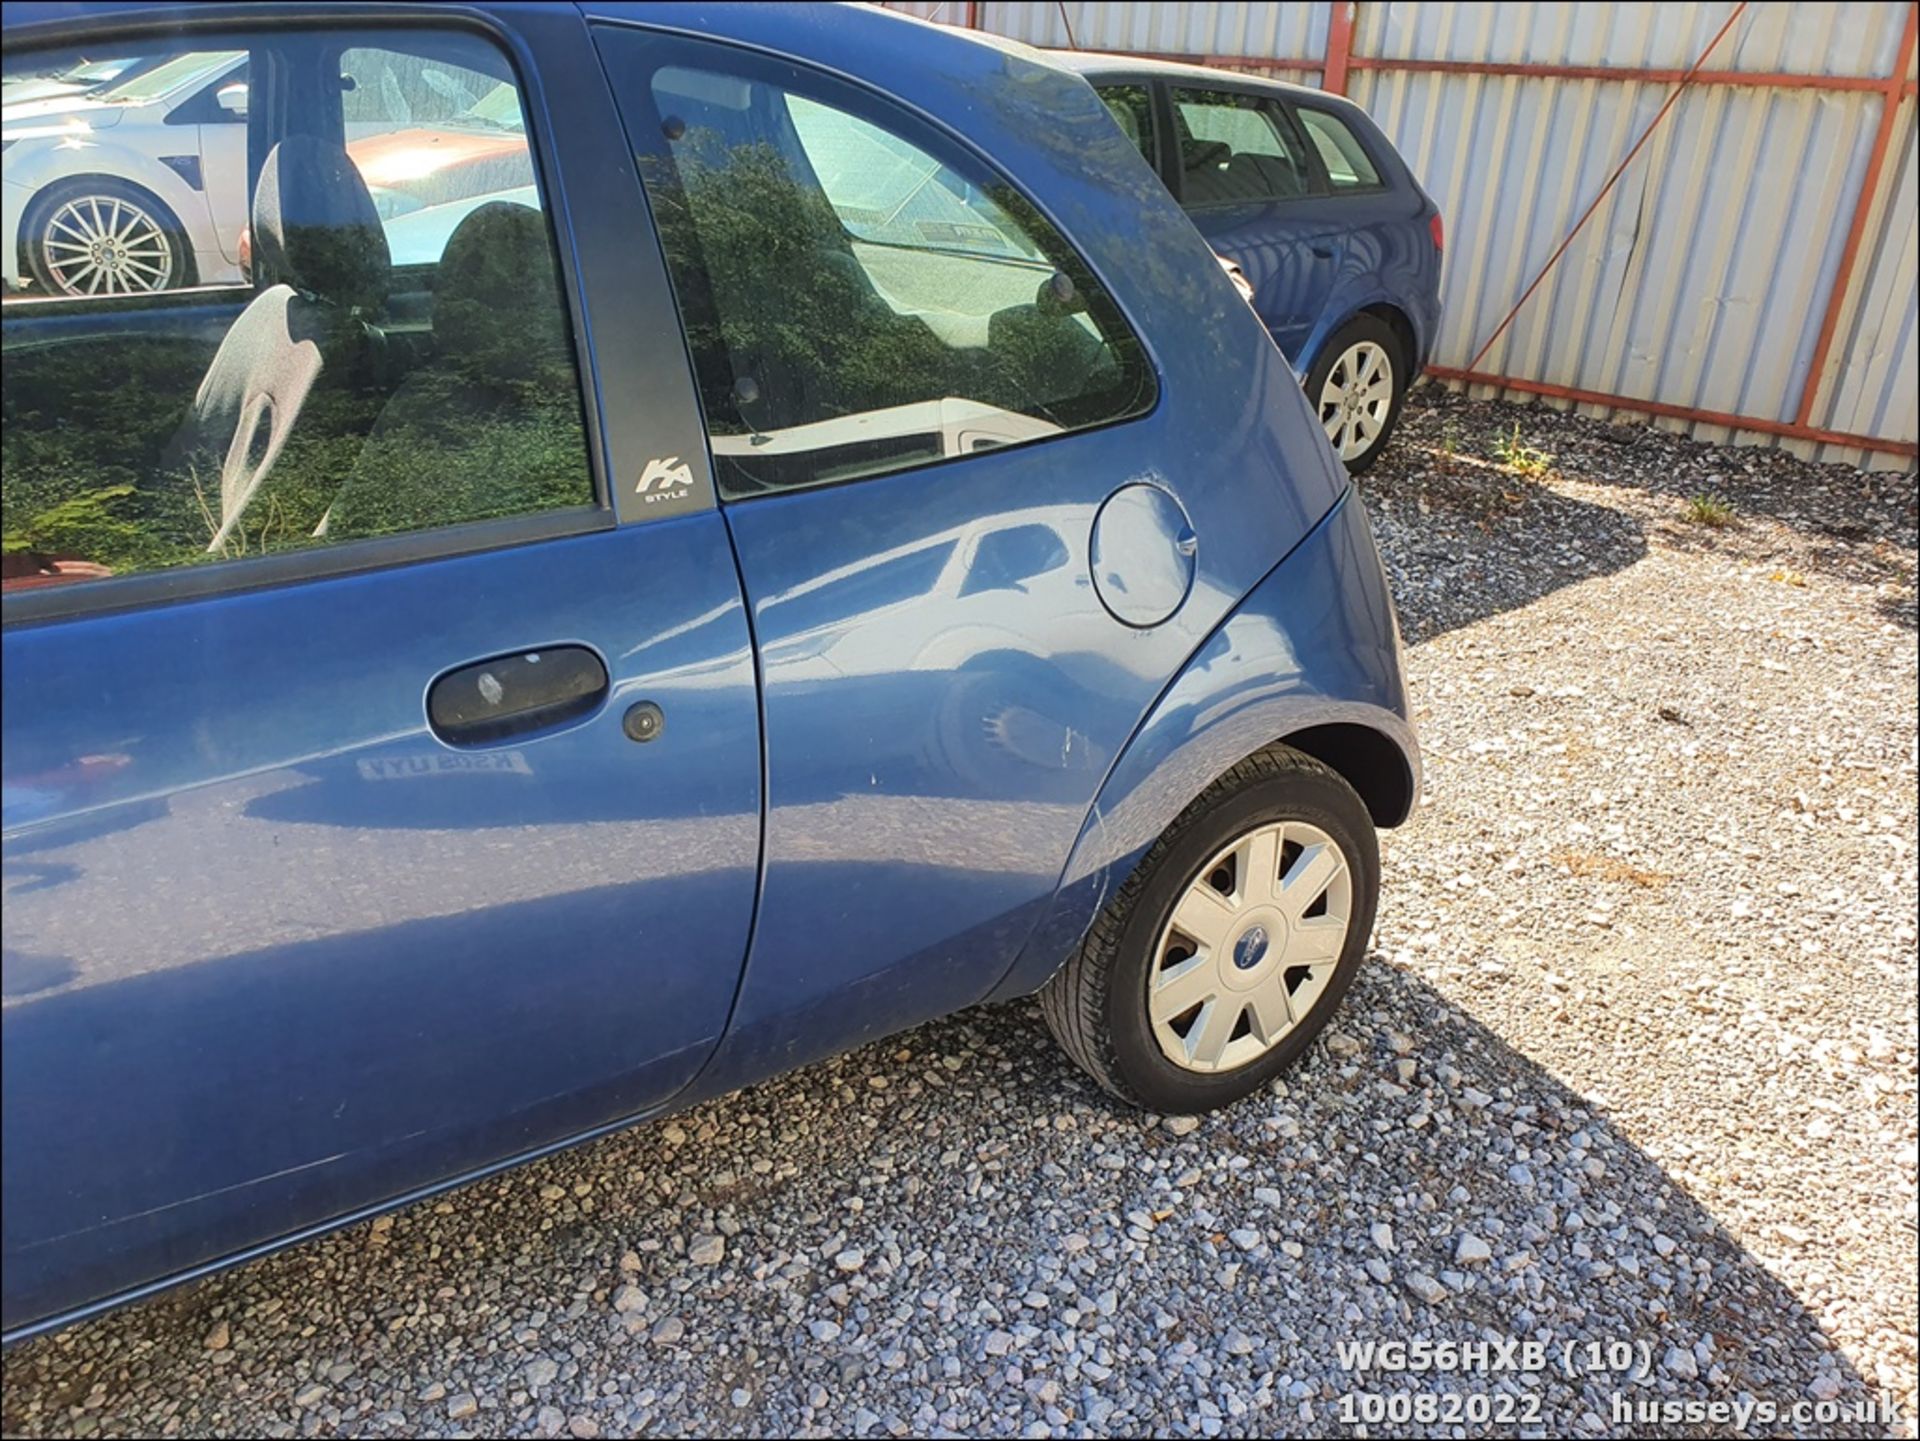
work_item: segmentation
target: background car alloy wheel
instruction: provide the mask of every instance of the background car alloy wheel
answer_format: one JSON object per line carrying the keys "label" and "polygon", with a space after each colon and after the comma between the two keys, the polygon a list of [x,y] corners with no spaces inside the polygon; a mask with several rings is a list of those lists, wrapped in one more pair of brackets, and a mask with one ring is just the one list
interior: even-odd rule
{"label": "background car alloy wheel", "polygon": [[1336,842],[1316,825],[1296,821],[1263,824],[1203,864],[1162,931],[1148,980],[1148,1008],[1162,1053],[1177,1066],[1200,1072],[1230,1070],[1255,1060],[1279,1043],[1308,1012],[1326,987],[1346,942],[1352,907],[1351,871]]}
{"label": "background car alloy wheel", "polygon": [[1226,1105],[1251,1092],[1299,1058],[1338,1006],[1366,951],[1379,894],[1379,858],[1372,816],[1349,784],[1326,764],[1284,745],[1273,745],[1240,761],[1190,804],[1148,851],[1093,923],[1079,949],[1040,991],[1042,1013],[1059,1043],[1102,1087],[1122,1099],[1163,1113],[1189,1114]]}
{"label": "background car alloy wheel", "polygon": [[173,217],[155,201],[131,187],[104,179],[81,186],[67,187],[43,197],[28,228],[31,267],[37,281],[48,293],[78,296],[146,293],[173,288],[187,282],[183,238]]}
{"label": "background car alloy wheel", "polygon": [[1388,441],[1398,417],[1409,374],[1403,341],[1379,316],[1364,314],[1356,316],[1327,338],[1303,385],[1332,447],[1350,473],[1359,473],[1369,467]]}
{"label": "background car alloy wheel", "polygon": [[1343,461],[1351,461],[1372,448],[1383,433],[1393,404],[1394,374],[1391,359],[1377,343],[1363,340],[1344,351],[1336,361],[1321,389],[1318,401],[1318,415],[1332,445]]}

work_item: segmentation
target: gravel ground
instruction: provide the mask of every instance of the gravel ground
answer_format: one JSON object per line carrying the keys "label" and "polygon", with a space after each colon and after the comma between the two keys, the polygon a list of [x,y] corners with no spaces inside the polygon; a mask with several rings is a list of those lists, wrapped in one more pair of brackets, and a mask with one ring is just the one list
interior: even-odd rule
{"label": "gravel ground", "polygon": [[[1901,1419],[1916,1406],[1915,488],[1912,478],[1804,465],[1773,451],[1717,449],[1654,431],[1422,392],[1390,454],[1364,484],[1401,604],[1428,762],[1426,804],[1385,846],[1386,889],[1373,956],[1325,1041],[1272,1091],[1204,1122],[1143,1117],[1104,1100],[1053,1048],[1030,1002],[973,1012],[17,1349],[6,1358],[7,1434],[394,1434],[1357,1434],[1345,1421],[1387,1404],[1492,1405],[1521,1426],[1375,1421],[1371,1434],[1729,1434],[1731,1422],[1659,1423],[1614,1407],[1668,1401],[1775,1402],[1748,1434],[1914,1434],[1911,1421],[1788,1419],[1789,1404],[1891,1397]],[[1551,1366],[1468,1375],[1343,1366],[1342,1341],[1544,1341]],[[1514,425],[1552,464],[1532,477],[1500,462],[1493,440]],[[1688,519],[1686,500],[1710,491],[1732,507],[1724,528]],[[1629,1342],[1632,1375],[1578,1349],[1586,1342]]]}

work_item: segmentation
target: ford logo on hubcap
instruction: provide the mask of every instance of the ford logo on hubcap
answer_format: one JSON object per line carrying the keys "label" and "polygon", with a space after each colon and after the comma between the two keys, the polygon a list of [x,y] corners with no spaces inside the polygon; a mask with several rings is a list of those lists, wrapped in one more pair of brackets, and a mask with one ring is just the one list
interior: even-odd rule
{"label": "ford logo on hubcap", "polygon": [[1268,934],[1264,927],[1255,926],[1248,929],[1235,944],[1233,958],[1236,967],[1244,970],[1256,967],[1266,955],[1269,942]]}

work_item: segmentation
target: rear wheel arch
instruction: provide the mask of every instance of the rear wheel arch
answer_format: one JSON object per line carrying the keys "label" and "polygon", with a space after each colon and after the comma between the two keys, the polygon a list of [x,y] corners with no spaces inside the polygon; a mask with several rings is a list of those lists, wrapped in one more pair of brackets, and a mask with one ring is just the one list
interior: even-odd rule
{"label": "rear wheel arch", "polygon": [[1399,826],[1409,818],[1415,797],[1415,780],[1403,750],[1382,731],[1363,724],[1346,722],[1318,725],[1284,735],[1273,742],[1300,751],[1322,762],[1342,777],[1366,805],[1376,827],[1385,829]]}
{"label": "rear wheel arch", "polygon": [[1416,377],[1413,370],[1419,350],[1418,336],[1411,317],[1396,305],[1382,301],[1363,306],[1354,314],[1371,316],[1386,324],[1393,332],[1401,347],[1400,359],[1407,372],[1404,383],[1409,388]]}

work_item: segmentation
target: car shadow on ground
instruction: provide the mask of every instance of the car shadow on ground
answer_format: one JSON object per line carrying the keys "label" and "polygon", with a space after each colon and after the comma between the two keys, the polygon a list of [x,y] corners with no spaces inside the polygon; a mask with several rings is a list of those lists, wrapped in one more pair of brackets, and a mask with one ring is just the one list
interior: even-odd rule
{"label": "car shadow on ground", "polygon": [[1415,644],[1501,613],[1523,608],[1564,587],[1627,569],[1647,555],[1648,541],[1644,520],[1620,508],[1564,493],[1547,483],[1547,475],[1521,473],[1469,452],[1432,408],[1419,402],[1420,392],[1409,402],[1400,431],[1376,464],[1356,480],[1385,563],[1406,640]]}
{"label": "car shadow on ground", "polygon": [[[713,1434],[1022,1433],[1037,1422],[1091,1435],[1196,1429],[1208,1406],[1234,1431],[1349,1434],[1342,1397],[1508,1397],[1547,1434],[1730,1434],[1732,1421],[1672,1425],[1634,1404],[1717,1402],[1778,1408],[1753,1434],[1890,1435],[1885,1423],[1792,1411],[1820,1401],[1859,1406],[1873,1394],[1810,1312],[1607,1116],[1417,977],[1373,958],[1323,1038],[1279,1084],[1191,1127],[1139,1114],[1102,1094],[1058,1053],[1030,1001],[971,1011],[480,1184],[16,1349],[8,1356],[4,1427],[9,1435],[60,1435],[82,1414],[103,1434],[141,1433],[163,1417],[118,1409],[134,1377],[184,1432],[278,1426],[286,1435],[445,1428],[450,1392],[472,1393],[478,1434],[533,1433],[543,1405],[609,1435],[664,1428]],[[1342,1366],[1339,1342],[1542,1342],[1539,1369],[1406,1373]],[[697,1236],[723,1237],[724,1259],[704,1265],[687,1253]],[[1448,1434],[1447,1425],[1376,1421],[1381,1434]],[[523,1377],[540,1356],[563,1363],[535,1395]],[[211,1353],[203,1339],[222,1324],[232,1337]]]}
{"label": "car shadow on ground", "polygon": [[[1540,492],[1521,472],[1537,465],[1544,473],[1619,496],[1614,525],[1640,523],[1656,543],[1674,550],[1715,549],[1745,562],[1877,588],[1875,607],[1884,619],[1914,630],[1920,504],[1912,471],[1865,471],[1846,464],[1807,462],[1777,448],[1714,445],[1628,417],[1610,422],[1541,405],[1474,399],[1429,383],[1409,395],[1399,431],[1374,471],[1391,485],[1451,493],[1455,507],[1490,515],[1505,510],[1518,543],[1536,533],[1536,518],[1525,503],[1501,502],[1501,492],[1529,499]],[[1490,534],[1495,552],[1510,548],[1497,532]],[[1602,530],[1597,560],[1610,550]],[[1549,516],[1548,545],[1558,528]]]}

